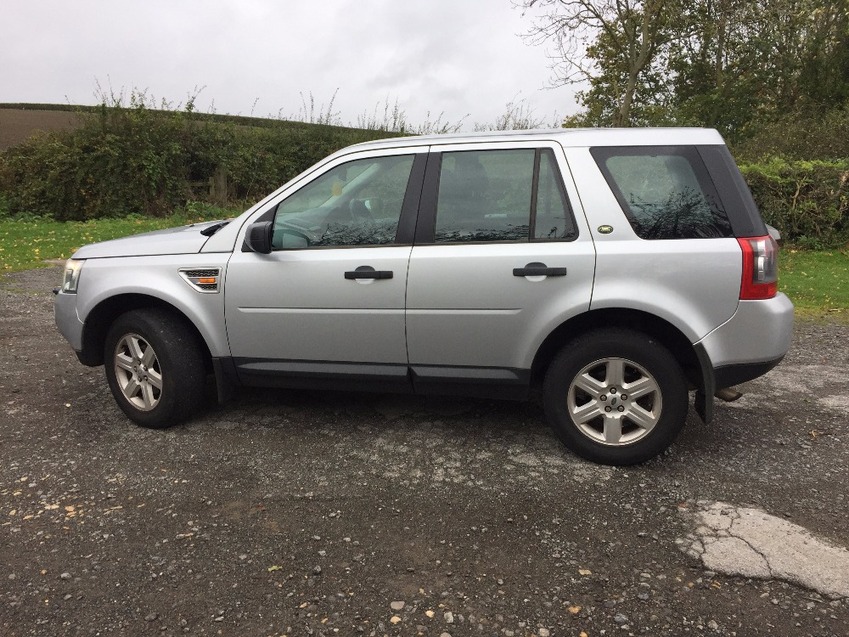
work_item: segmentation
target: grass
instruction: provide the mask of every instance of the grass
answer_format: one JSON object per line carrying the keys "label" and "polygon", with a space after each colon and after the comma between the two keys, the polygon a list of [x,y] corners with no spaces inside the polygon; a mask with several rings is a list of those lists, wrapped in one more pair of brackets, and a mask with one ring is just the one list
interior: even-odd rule
{"label": "grass", "polygon": [[[149,218],[134,216],[123,218],[61,223],[48,220],[0,220],[0,272],[11,272],[48,266],[48,260],[66,259],[81,245],[149,231],[234,215],[235,211],[197,207],[166,218]],[[798,315],[804,318],[849,321],[849,251],[807,251],[785,248],[780,253],[780,289],[788,295],[794,303]]]}
{"label": "grass", "polygon": [[206,209],[198,208],[162,218],[151,218],[132,215],[124,218],[91,220],[84,222],[61,222],[39,219],[20,220],[0,219],[0,274],[48,266],[50,260],[61,260],[70,257],[74,251],[83,245],[145,232],[209,220],[235,216],[236,211],[212,208]]}
{"label": "grass", "polygon": [[806,318],[836,320],[842,322],[849,322],[849,250],[805,251],[786,248],[780,252],[779,289],[789,296],[794,303],[797,315]]}

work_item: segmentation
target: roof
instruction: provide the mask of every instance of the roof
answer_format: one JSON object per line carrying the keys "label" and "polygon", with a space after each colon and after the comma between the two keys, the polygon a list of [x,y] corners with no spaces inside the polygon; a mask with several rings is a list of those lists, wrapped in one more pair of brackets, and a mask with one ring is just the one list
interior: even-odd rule
{"label": "roof", "polygon": [[703,145],[721,145],[725,142],[715,129],[699,128],[669,128],[609,128],[559,129],[473,132],[393,138],[360,143],[344,150],[348,152],[414,146],[481,143],[513,140],[536,141],[556,141],[565,147],[626,146]]}

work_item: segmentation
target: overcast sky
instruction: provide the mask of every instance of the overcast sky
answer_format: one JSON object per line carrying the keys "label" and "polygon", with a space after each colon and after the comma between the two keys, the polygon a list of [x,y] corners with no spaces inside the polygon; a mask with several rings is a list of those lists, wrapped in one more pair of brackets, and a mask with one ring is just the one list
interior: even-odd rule
{"label": "overcast sky", "polygon": [[355,123],[360,115],[373,112],[377,104],[397,101],[411,123],[417,124],[444,113],[443,121],[456,122],[467,115],[465,128],[494,121],[511,99],[525,100],[536,116],[553,125],[555,113],[563,116],[577,111],[572,88],[544,89],[550,76],[545,49],[527,44],[520,36],[531,24],[508,0],[121,0],[4,0],[0,27],[0,102],[97,103],[96,84],[116,92],[144,89],[155,98],[181,104],[196,87],[202,89],[197,100],[197,110],[257,116],[296,116],[301,108],[301,95],[314,95],[317,111],[337,94],[332,108],[344,123]]}

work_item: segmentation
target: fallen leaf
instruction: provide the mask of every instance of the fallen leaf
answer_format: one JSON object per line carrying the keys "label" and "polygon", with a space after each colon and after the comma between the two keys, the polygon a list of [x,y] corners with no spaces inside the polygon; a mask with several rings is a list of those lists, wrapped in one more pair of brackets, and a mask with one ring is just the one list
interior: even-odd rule
{"label": "fallen leaf", "polygon": [[268,573],[269,572],[273,572],[281,570],[282,567],[278,565],[273,565],[267,568]]}

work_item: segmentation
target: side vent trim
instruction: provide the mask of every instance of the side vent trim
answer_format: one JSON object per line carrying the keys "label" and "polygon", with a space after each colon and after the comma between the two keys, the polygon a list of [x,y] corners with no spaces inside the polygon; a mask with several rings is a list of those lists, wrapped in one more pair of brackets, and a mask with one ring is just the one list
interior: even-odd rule
{"label": "side vent trim", "polygon": [[178,271],[182,278],[193,288],[197,291],[202,293],[213,294],[218,293],[220,288],[220,268],[183,268]]}

